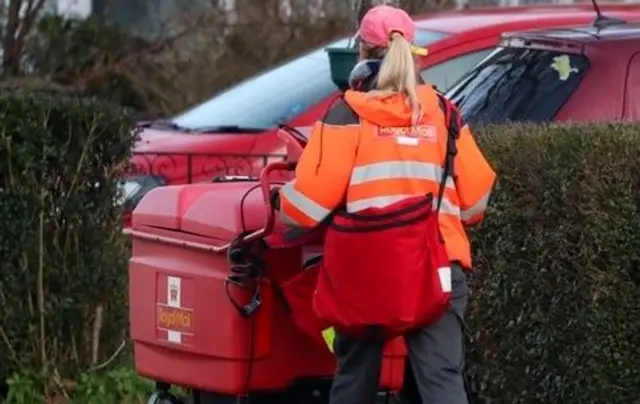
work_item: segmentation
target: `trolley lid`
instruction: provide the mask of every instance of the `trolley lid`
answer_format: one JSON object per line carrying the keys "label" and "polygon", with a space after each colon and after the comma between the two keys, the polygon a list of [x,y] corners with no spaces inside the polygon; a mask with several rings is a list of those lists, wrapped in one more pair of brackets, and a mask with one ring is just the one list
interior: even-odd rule
{"label": "trolley lid", "polygon": [[[133,212],[132,219],[132,228],[151,227],[166,229],[214,239],[228,241],[236,237],[245,227],[249,230],[255,230],[263,227],[266,211],[266,207],[263,201],[260,188],[255,181],[232,181],[225,182],[167,186],[154,189],[143,198]],[[241,204],[244,214],[240,212]]]}

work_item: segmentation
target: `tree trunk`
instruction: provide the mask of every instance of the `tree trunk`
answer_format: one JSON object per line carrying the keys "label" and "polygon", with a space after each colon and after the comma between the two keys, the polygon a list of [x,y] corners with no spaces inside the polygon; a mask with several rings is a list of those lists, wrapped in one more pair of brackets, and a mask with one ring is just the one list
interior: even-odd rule
{"label": "tree trunk", "polygon": [[7,8],[6,25],[2,44],[3,48],[3,57],[2,64],[4,76],[13,76],[17,75],[19,71],[20,61],[19,51],[17,41],[17,37],[20,20],[20,9],[22,5],[22,0],[11,0]]}
{"label": "tree trunk", "polygon": [[36,22],[38,15],[44,4],[45,0],[14,0],[10,0],[9,4],[6,10],[6,28],[2,42],[3,58],[2,60],[3,76],[8,77],[18,76],[21,72],[21,64],[26,40]]}

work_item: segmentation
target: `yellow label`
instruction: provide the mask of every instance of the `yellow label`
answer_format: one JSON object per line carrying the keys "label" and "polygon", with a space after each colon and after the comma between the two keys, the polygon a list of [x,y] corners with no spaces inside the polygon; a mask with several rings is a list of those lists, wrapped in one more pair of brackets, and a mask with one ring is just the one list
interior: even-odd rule
{"label": "yellow label", "polygon": [[557,71],[559,75],[559,79],[562,81],[567,81],[571,73],[578,73],[578,69],[571,65],[571,59],[566,55],[560,55],[562,56],[557,56],[553,58],[553,63],[551,64],[551,68]]}
{"label": "yellow label", "polygon": [[192,334],[193,332],[193,314],[191,310],[182,308],[173,307],[161,304],[157,304],[157,324],[158,328],[174,331]]}
{"label": "yellow label", "polygon": [[335,338],[335,328],[334,330],[333,326],[322,331],[322,335],[324,340],[327,345],[329,350],[333,353],[334,351],[333,347]]}

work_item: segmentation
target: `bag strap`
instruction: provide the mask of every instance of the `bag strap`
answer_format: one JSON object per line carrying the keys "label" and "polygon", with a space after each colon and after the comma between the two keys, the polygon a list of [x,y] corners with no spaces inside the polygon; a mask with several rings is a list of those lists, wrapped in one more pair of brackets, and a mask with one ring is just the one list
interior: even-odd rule
{"label": "bag strap", "polygon": [[443,175],[439,187],[436,214],[439,214],[443,198],[447,180],[450,175],[454,179],[454,165],[455,157],[457,154],[457,146],[456,142],[459,137],[460,130],[462,126],[462,121],[459,113],[457,109],[445,96],[438,92],[436,92],[439,101],[439,105],[444,114],[447,129],[446,152],[443,169]]}

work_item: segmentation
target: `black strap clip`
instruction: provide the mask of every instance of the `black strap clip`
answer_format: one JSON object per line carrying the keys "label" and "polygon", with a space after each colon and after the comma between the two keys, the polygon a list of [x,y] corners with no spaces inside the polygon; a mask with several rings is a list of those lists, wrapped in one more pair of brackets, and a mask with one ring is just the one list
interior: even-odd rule
{"label": "black strap clip", "polygon": [[[252,316],[258,311],[261,306],[261,286],[262,280],[265,275],[265,269],[266,265],[262,257],[264,246],[259,243],[248,243],[244,242],[244,238],[248,232],[244,232],[236,237],[230,244],[227,255],[227,261],[230,267],[230,273],[225,280],[225,288],[228,299],[241,316],[247,318]],[[244,305],[238,303],[231,293],[229,288],[231,284],[248,291],[252,289],[251,296],[248,303]]]}

